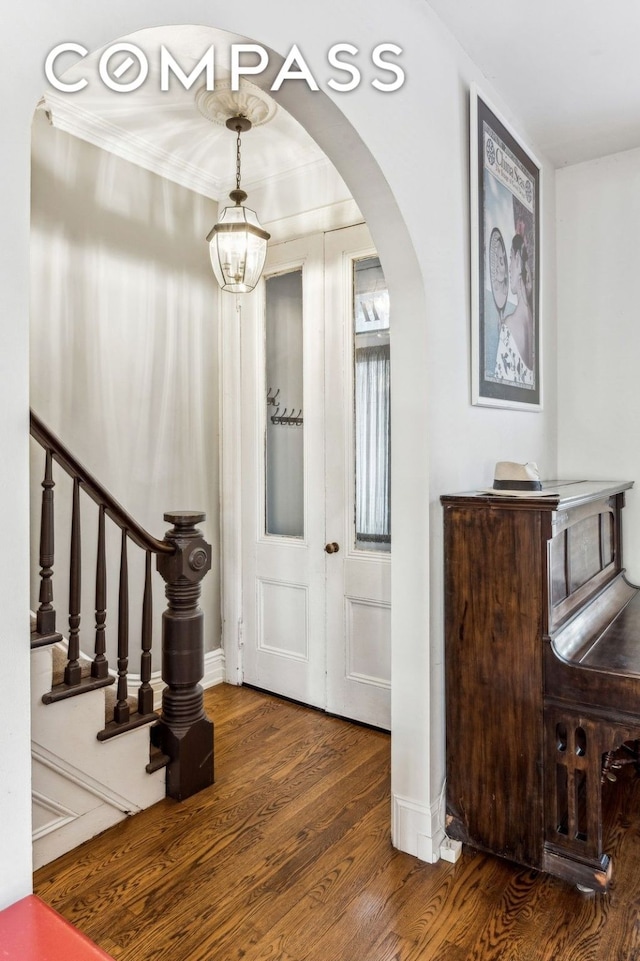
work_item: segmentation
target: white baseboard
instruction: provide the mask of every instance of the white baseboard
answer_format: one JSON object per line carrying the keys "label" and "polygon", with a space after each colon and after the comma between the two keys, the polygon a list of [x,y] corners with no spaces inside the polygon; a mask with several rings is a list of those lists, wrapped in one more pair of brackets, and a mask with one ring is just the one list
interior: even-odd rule
{"label": "white baseboard", "polygon": [[205,654],[205,672],[201,684],[204,689],[212,687],[218,684],[222,683],[226,680],[225,659],[223,648],[219,648]]}
{"label": "white baseboard", "polygon": [[440,849],[446,838],[440,815],[440,799],[437,799],[428,807],[405,797],[394,794],[392,798],[392,844],[398,849],[428,863],[436,863],[440,858]]}

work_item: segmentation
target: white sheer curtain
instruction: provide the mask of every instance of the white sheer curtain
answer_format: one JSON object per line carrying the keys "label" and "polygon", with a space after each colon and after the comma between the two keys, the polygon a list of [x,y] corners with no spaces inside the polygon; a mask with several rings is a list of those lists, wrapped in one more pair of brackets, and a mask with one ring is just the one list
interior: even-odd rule
{"label": "white sheer curtain", "polygon": [[[203,240],[217,213],[210,200],[49,125],[42,111],[36,111],[32,133],[31,312],[31,404],[45,422],[133,516],[158,538],[167,530],[163,512],[182,507],[205,511],[207,518],[202,530],[216,551],[219,504],[218,478],[216,344],[217,340],[216,287]],[[69,530],[64,521],[70,502],[61,470],[56,472],[56,602],[59,628],[65,631]],[[82,535],[87,576],[83,578],[83,645],[92,646],[91,612],[96,606],[91,571],[96,555],[97,521],[87,500]],[[208,649],[217,647],[220,634],[219,583],[210,574],[203,583],[202,608],[205,613]],[[129,556],[131,600],[130,641],[139,636],[140,606],[132,598],[143,594],[144,558],[132,549]],[[117,539],[110,552],[109,585],[110,607],[116,599],[119,570],[118,536],[112,524],[107,529]],[[41,452],[34,443],[34,517],[39,517],[39,485],[44,465]],[[110,613],[107,623],[110,662],[114,664],[117,618]],[[154,586],[156,617],[162,615],[162,581]],[[32,555],[38,558],[38,523],[32,533]],[[32,587],[34,601],[38,595],[37,575]]]}
{"label": "white sheer curtain", "polygon": [[390,523],[390,351],[389,344],[357,348],[355,352],[355,412],[356,446],[356,533],[358,541],[380,545],[390,543],[391,528]]}

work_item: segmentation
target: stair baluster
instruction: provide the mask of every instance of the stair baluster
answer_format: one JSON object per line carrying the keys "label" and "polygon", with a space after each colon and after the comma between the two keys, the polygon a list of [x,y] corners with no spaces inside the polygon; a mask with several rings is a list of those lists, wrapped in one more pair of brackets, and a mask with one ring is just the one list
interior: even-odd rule
{"label": "stair baluster", "polygon": [[151,674],[152,619],[152,557],[151,552],[147,550],[145,561],[145,582],[143,600],[141,638],[141,683],[138,693],[138,714],[143,715],[153,713],[153,690],[150,684]]}
{"label": "stair baluster", "polygon": [[72,686],[79,684],[81,680],[80,649],[81,595],[81,534],[79,494],[80,490],[80,483],[79,478],[75,476],[73,489],[70,565],[68,659],[64,674],[65,685]]}
{"label": "stair baluster", "polygon": [[106,583],[105,514],[105,508],[102,504],[99,509],[98,530],[98,544],[97,549],[95,607],[96,605],[95,655],[91,668],[91,676],[97,678],[106,678],[108,674],[108,663],[105,655],[106,647],[105,633],[106,613]]}
{"label": "stair baluster", "polygon": [[56,614],[53,604],[53,585],[52,581],[54,558],[54,484],[52,472],[52,453],[48,448],[45,453],[45,472],[42,484],[43,491],[42,496],[39,563],[40,561],[40,579],[39,606],[36,616],[36,631],[41,636],[54,635],[56,631]]}
{"label": "stair baluster", "polygon": [[128,670],[129,642],[129,608],[128,585],[127,536],[127,532],[124,528],[122,532],[119,592],[118,623],[118,673],[117,702],[114,709],[114,721],[118,724],[126,723],[130,717],[130,710],[128,700],[127,674]]}

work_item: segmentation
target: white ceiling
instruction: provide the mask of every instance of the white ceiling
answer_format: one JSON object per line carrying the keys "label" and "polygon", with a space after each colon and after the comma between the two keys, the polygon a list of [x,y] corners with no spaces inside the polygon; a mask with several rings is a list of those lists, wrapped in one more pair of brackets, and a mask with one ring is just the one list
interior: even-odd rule
{"label": "white ceiling", "polygon": [[523,124],[539,152],[545,154],[557,167],[640,146],[640,0],[493,0],[426,0]]}
{"label": "white ceiling", "polygon": [[[235,183],[236,136],[223,125],[204,118],[196,104],[196,90],[204,85],[204,79],[198,79],[190,91],[175,81],[167,92],[160,91],[159,48],[164,43],[187,76],[212,45],[216,52],[216,90],[223,88],[230,67],[223,58],[235,38],[211,28],[173,25],[141,31],[128,39],[145,53],[149,66],[148,80],[135,91],[125,95],[111,90],[99,79],[97,67],[101,49],[80,60],[77,55],[70,55],[68,70],[63,55],[56,65],[56,75],[69,84],[81,78],[88,80],[86,88],[72,94],[48,90],[44,102],[56,126],[185,186],[218,200],[224,200]],[[248,82],[241,90],[266,100],[276,109],[273,118],[263,126],[255,126],[242,137],[242,186],[246,191],[268,179],[272,180],[309,165],[328,164],[327,158],[300,124],[257,87]],[[126,54],[115,54],[109,69],[113,73]],[[135,77],[139,68],[134,65],[129,72]],[[125,72],[122,83],[130,78]]]}
{"label": "white ceiling", "polygon": [[[640,40],[640,0],[529,0],[425,0],[488,79],[539,152],[557,167],[640,146],[640,71],[638,67]],[[202,117],[195,104],[195,92],[175,82],[169,92],[159,94],[158,49],[164,42],[187,74],[211,44],[217,55],[229,49],[230,36],[207,27],[173,26],[138,32],[132,40],[149,54],[150,78],[133,96],[112,92],[97,78],[74,96],[51,91],[45,96],[57,126],[217,200],[223,200],[235,182],[235,136],[224,127]],[[328,164],[327,159],[303,129],[288,113],[279,108],[268,125],[254,127],[242,140],[242,185],[250,193],[253,186],[311,165]],[[68,82],[95,69],[101,50],[79,62],[75,56],[63,78]],[[216,85],[228,66],[220,58],[216,65]]]}

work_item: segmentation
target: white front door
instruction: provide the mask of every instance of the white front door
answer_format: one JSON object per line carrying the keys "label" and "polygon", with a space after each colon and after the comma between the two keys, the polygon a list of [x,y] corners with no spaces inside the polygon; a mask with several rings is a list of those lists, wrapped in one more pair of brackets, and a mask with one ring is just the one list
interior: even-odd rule
{"label": "white front door", "polygon": [[[381,321],[368,321],[375,329],[353,333],[373,299],[366,290],[370,275],[378,284],[381,273],[365,226],[358,226],[271,247],[260,288],[241,302],[241,412],[243,681],[343,716],[390,728],[390,562],[388,522],[388,491],[379,490],[380,478],[389,475],[382,448],[388,443],[388,397],[376,406],[365,394],[379,388],[372,345],[386,342],[386,376],[388,381],[388,330]],[[372,508],[361,488],[372,483],[379,516],[371,519]],[[369,472],[362,465],[367,456],[377,459]],[[386,432],[381,446],[375,443],[375,433]],[[356,482],[356,461],[361,485]]]}

